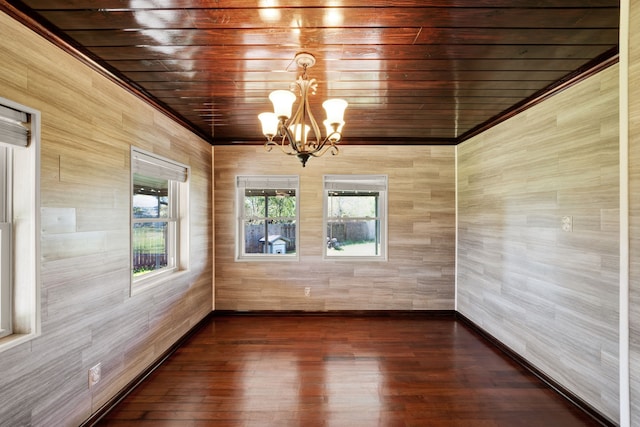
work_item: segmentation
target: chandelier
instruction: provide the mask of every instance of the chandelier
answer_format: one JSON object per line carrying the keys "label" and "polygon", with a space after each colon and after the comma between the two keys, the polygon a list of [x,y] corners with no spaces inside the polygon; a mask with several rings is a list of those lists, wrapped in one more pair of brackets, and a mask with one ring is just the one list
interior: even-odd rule
{"label": "chandelier", "polygon": [[[278,146],[286,155],[295,155],[301,161],[304,168],[309,157],[319,157],[329,151],[335,156],[339,151],[336,145],[340,140],[342,129],[344,125],[343,116],[348,103],[341,99],[329,99],[322,104],[327,114],[327,118],[323,123],[326,130],[326,135],[323,139],[318,125],[311,111],[308,96],[316,93],[317,85],[316,79],[309,79],[306,71],[316,63],[313,55],[306,53],[300,53],[295,56],[295,62],[302,70],[296,81],[291,84],[290,90],[275,90],[269,96],[274,108],[274,112],[267,112],[259,114],[263,133],[267,139],[264,145],[267,151],[271,151],[274,146]],[[292,108],[298,94],[301,98],[293,115]]]}

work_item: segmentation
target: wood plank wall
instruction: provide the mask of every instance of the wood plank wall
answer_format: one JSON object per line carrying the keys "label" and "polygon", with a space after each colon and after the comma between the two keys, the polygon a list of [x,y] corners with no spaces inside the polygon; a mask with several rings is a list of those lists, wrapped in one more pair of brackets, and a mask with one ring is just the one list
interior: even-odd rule
{"label": "wood plank wall", "polygon": [[630,319],[630,375],[631,426],[640,426],[640,2],[629,1],[630,10],[629,33],[629,74],[628,78],[629,112],[629,196],[629,219],[630,227],[629,232],[630,268],[629,277],[630,287],[629,291]]}
{"label": "wood plank wall", "polygon": [[[618,134],[618,69],[615,65],[494,128],[458,146],[458,311],[472,320],[548,375],[611,419],[618,420],[619,165]],[[573,231],[562,231],[563,216],[572,217]]]}
{"label": "wood plank wall", "polygon": [[[454,147],[394,147],[380,146],[370,147],[345,145],[339,156],[312,158],[304,169],[295,157],[287,156],[277,149],[267,153],[262,146],[215,146],[216,290],[216,308],[224,310],[295,310],[314,311],[337,310],[448,310],[454,309],[454,260],[455,226]],[[322,250],[325,240],[322,224],[322,187],[324,174],[388,174],[389,231],[388,262],[365,262],[322,260]],[[235,223],[234,200],[235,195],[234,176],[244,175],[287,174],[300,176],[300,223],[299,262],[234,262]],[[304,287],[311,287],[311,297],[304,296]],[[257,135],[261,132],[256,118],[255,129]]]}
{"label": "wood plank wall", "polygon": [[[0,353],[0,426],[78,426],[212,310],[212,147],[133,96],[28,30],[4,14],[0,15],[0,96],[39,110],[42,114],[41,164],[42,262],[42,335],[29,343]],[[190,270],[174,281],[129,298],[130,268],[130,185],[129,158],[131,145],[166,156],[191,166]],[[88,386],[88,369],[99,361],[102,365],[102,381],[90,390]]]}

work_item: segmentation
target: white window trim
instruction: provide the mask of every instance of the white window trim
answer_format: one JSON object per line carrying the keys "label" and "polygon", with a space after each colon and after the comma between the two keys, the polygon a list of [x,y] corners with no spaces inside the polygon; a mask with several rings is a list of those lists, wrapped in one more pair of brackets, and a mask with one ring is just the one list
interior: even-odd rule
{"label": "white window trim", "polygon": [[[323,260],[330,261],[346,261],[350,262],[357,261],[371,261],[384,262],[388,260],[388,177],[387,175],[323,175],[323,236],[325,235],[328,225],[328,192],[333,189],[357,190],[359,188],[365,189],[369,187],[368,182],[372,182],[377,181],[384,184],[376,188],[379,193],[379,209],[378,216],[380,223],[380,254],[376,256],[331,256],[327,254],[327,244],[323,239]],[[342,182],[353,181],[352,185],[342,187],[342,184],[332,184]]]}
{"label": "white window trim", "polygon": [[0,287],[0,338],[13,335],[13,305],[12,298],[13,292],[12,273],[11,273],[13,261],[11,227],[11,222],[0,222],[0,229]]}
{"label": "white window trim", "polygon": [[0,97],[0,104],[28,114],[30,118],[29,142],[27,148],[16,148],[12,150],[13,156],[12,162],[13,170],[12,177],[15,182],[20,182],[20,197],[12,197],[12,227],[13,246],[11,251],[13,260],[11,292],[12,330],[10,334],[0,338],[0,351],[4,351],[31,340],[41,334],[41,324],[40,243],[40,150],[41,115],[39,111]]}
{"label": "white window trim", "polygon": [[[236,220],[235,245],[235,261],[246,262],[244,261],[257,262],[286,262],[299,261],[299,240],[300,226],[299,228],[300,206],[299,201],[300,194],[299,190],[300,182],[298,175],[244,175],[235,177]],[[257,189],[262,188],[285,189],[281,184],[276,184],[272,185],[271,182],[282,182],[289,181],[285,188],[295,190],[296,200],[295,232],[296,246],[296,254],[272,254],[266,253],[246,254],[244,244],[245,240],[244,231],[244,190],[247,188],[253,188]],[[249,182],[250,181],[257,182],[257,184],[242,185],[241,181]]]}
{"label": "white window trim", "polygon": [[[130,179],[130,263],[131,278],[130,297],[173,279],[185,273],[189,267],[189,221],[190,211],[189,192],[191,171],[189,166],[148,151],[132,146],[131,153],[132,165]],[[162,164],[186,170],[186,179],[183,183],[175,180],[170,180],[170,193],[171,207],[174,226],[175,241],[168,243],[176,246],[170,250],[176,256],[172,266],[134,278],[133,273],[133,225],[137,222],[133,215],[133,189],[134,175],[133,158],[138,153],[150,157]],[[166,218],[158,221],[167,222]]]}

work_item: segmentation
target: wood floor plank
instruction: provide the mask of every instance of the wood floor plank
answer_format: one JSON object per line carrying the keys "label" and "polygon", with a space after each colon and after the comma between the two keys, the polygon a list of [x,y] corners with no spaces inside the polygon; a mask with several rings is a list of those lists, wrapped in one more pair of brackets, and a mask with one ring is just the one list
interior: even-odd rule
{"label": "wood floor plank", "polygon": [[595,426],[600,424],[570,403],[464,325],[451,318],[360,316],[215,316],[157,370],[96,425],[104,427],[143,426],[383,426]]}

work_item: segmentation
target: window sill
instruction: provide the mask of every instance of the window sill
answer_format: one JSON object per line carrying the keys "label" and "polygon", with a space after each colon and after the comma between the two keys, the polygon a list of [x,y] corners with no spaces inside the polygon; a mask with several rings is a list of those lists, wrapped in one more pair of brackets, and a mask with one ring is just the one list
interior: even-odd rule
{"label": "window sill", "polygon": [[353,262],[351,261],[362,262],[386,262],[389,260],[383,256],[329,256],[325,255],[323,258],[324,261],[338,261],[336,262],[344,261]]}
{"label": "window sill", "polygon": [[27,334],[13,334],[0,338],[0,353],[25,343],[37,337],[40,334],[34,333]]}
{"label": "window sill", "polygon": [[245,255],[238,257],[234,260],[237,262],[295,262],[299,261],[299,255],[288,255],[274,254],[272,255],[257,255],[253,256],[249,255]]}

